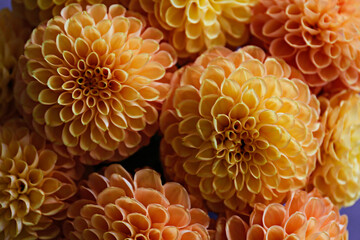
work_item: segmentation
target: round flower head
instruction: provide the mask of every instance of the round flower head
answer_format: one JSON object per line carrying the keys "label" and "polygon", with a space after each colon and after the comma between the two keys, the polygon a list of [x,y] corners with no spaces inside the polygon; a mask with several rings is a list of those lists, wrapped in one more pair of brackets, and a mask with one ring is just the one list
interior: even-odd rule
{"label": "round flower head", "polygon": [[14,16],[12,12],[7,9],[2,9],[0,12],[0,121],[3,122],[13,116],[15,112],[13,101],[13,88],[15,77],[17,62],[20,55],[23,54],[23,47],[26,40],[30,34],[30,27],[26,25],[23,21]]}
{"label": "round flower head", "polygon": [[46,25],[42,25],[35,29],[25,47],[25,55],[19,60],[20,72],[15,91],[19,105],[25,118],[31,120],[36,130],[52,142],[67,146],[70,153],[74,155],[81,155],[81,162],[88,164],[95,164],[113,157],[115,151],[119,153],[119,159],[124,158],[135,152],[142,146],[148,143],[150,137],[157,131],[158,110],[169,89],[166,70],[172,67],[176,61],[175,51],[168,43],[161,43],[162,33],[153,27],[145,28],[141,18],[132,17],[121,5],[112,5],[107,12],[105,5],[98,4],[88,7],[87,11],[82,11],[81,5],[73,4],[63,8],[61,15],[50,20]]}
{"label": "round flower head", "polygon": [[176,240],[205,240],[210,239],[209,234],[206,229],[210,221],[208,215],[202,210],[195,208],[191,208],[189,195],[181,185],[173,182],[162,185],[160,175],[154,171],[149,169],[144,169],[136,172],[133,180],[129,173],[119,165],[115,164],[106,168],[104,176],[97,173],[92,173],[89,177],[88,181],[84,182],[80,188],[80,194],[83,198],[76,202],[69,208],[68,215],[75,219],[64,226],[64,232],[67,233],[67,239],[72,240],[120,240],[124,239],[145,240]]}
{"label": "round flower head", "polygon": [[327,91],[339,91],[344,88],[350,88],[360,92],[360,83],[359,79],[360,71],[360,36],[357,31],[360,27],[360,2],[356,0],[261,0],[254,10],[254,17],[251,24],[251,32],[265,44],[269,49],[270,53],[274,56],[282,58],[299,69],[304,74],[306,81],[310,86],[319,88],[325,86]]}
{"label": "round flower head", "polygon": [[12,119],[0,127],[0,144],[1,142],[0,156],[0,239],[9,240],[21,240],[54,239],[61,233],[57,222],[66,218],[66,212],[69,204],[66,201],[76,194],[77,189],[71,175],[66,173],[69,169],[69,162],[64,159],[47,146],[44,139],[32,132],[27,128],[22,120]]}
{"label": "round flower head", "polygon": [[340,206],[349,206],[355,203],[360,197],[360,96],[356,93],[349,91],[342,91],[328,99],[322,96],[319,100],[321,104],[322,114],[322,118],[325,128],[325,137],[320,152],[319,162],[312,176],[314,186],[320,190],[320,192],[327,196],[336,204]]}
{"label": "round flower head", "polygon": [[119,0],[12,0],[12,7],[19,17],[25,18],[31,25],[35,27],[39,25],[40,22],[47,21],[53,17],[60,15],[61,10],[66,6],[72,3],[78,3],[85,7],[86,5],[90,5],[102,3],[108,6],[112,4],[119,3]]}
{"label": "round flower head", "polygon": [[289,240],[312,239],[326,240],[330,239],[335,240],[348,240],[348,233],[346,229],[347,225],[347,215],[340,216],[339,210],[334,206],[328,198],[322,198],[320,194],[316,191],[309,193],[301,191],[297,191],[292,194],[290,199],[286,202],[285,206],[274,203],[267,206],[260,204],[256,204],[254,209],[250,217],[250,228],[243,220],[236,216],[234,216],[228,219],[225,226],[218,226],[222,233],[217,236],[227,236],[214,239],[216,240],[224,239],[231,240],[239,239],[256,240]]}
{"label": "round flower head", "polygon": [[281,201],[288,191],[303,187],[315,164],[316,153],[321,141],[321,126],[318,121],[320,108],[316,97],[310,94],[309,87],[296,77],[297,72],[281,60],[265,56],[262,50],[252,45],[233,52],[224,48],[216,48],[202,54],[193,65],[186,66],[174,74],[172,81],[172,94],[164,105],[160,120],[160,127],[164,135],[161,145],[161,156],[168,177],[186,183],[192,194],[200,193],[213,211],[223,211],[223,205],[232,210],[243,211],[248,204],[252,205],[256,202],[268,202]]}
{"label": "round flower head", "polygon": [[147,14],[150,24],[163,30],[169,41],[176,50],[181,58],[185,58],[189,56],[196,56],[205,50],[214,46],[223,46],[227,44],[231,46],[237,47],[245,43],[248,39],[248,27],[247,25],[250,21],[251,15],[251,9],[259,0],[246,0],[238,1],[234,0],[226,1],[222,0],[218,1],[211,1],[207,0],[201,1],[179,0],[152,0],[148,1],[142,0],[121,0],[124,5],[129,6],[129,9]]}

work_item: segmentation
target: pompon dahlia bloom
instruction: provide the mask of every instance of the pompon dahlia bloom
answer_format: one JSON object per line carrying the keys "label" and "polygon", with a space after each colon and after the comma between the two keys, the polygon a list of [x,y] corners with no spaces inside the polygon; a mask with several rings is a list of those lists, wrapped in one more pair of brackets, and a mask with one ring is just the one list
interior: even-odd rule
{"label": "pompon dahlia bloom", "polygon": [[169,44],[161,42],[163,34],[153,27],[146,28],[141,18],[133,17],[120,5],[112,5],[107,12],[107,8],[101,4],[89,6],[87,11],[82,11],[81,5],[73,4],[62,9],[61,16],[56,17],[35,29],[25,48],[25,55],[19,59],[20,72],[15,91],[19,107],[23,109],[22,114],[32,122],[36,130],[52,142],[65,145],[72,155],[81,155],[81,162],[87,164],[95,164],[114,156],[116,150],[120,156],[116,160],[126,157],[137,151],[140,147],[148,143],[149,139],[158,129],[158,112],[163,100],[168,94],[169,85],[166,81],[168,75],[166,71],[176,63],[176,53]]}
{"label": "pompon dahlia bloom", "polygon": [[319,100],[321,104],[322,114],[322,118],[325,128],[325,136],[320,151],[319,163],[314,172],[312,178],[313,185],[320,190],[320,192],[327,196],[336,204],[340,206],[349,206],[355,203],[360,197],[360,96],[356,93],[349,91],[342,91],[329,99],[322,96]]}
{"label": "pompon dahlia bloom", "polygon": [[144,169],[135,173],[134,180],[124,168],[117,164],[113,164],[106,168],[104,176],[97,173],[92,173],[87,181],[84,182],[80,188],[80,195],[82,199],[77,201],[69,208],[68,216],[75,219],[64,225],[64,231],[68,240],[120,240],[124,239],[147,240],[176,240],[205,240],[210,239],[209,234],[206,229],[210,221],[208,215],[202,210],[195,208],[191,208],[189,195],[186,191],[180,184],[173,182],[162,185],[160,175],[154,171],[149,169]]}
{"label": "pompon dahlia bloom", "polygon": [[247,203],[252,205],[256,202],[272,202],[281,201],[289,191],[304,187],[307,179],[314,168],[317,150],[322,140],[321,127],[319,120],[319,103],[315,96],[310,94],[308,86],[298,79],[296,70],[289,67],[284,61],[269,57],[258,47],[248,46],[235,52],[219,47],[206,52],[197,59],[193,65],[189,65],[176,72],[172,80],[172,94],[164,104],[160,120],[160,128],[164,135],[161,145],[161,157],[167,176],[176,181],[185,182],[192,194],[200,193],[207,203],[211,210],[218,212],[224,210],[223,206],[236,211],[246,210]]}
{"label": "pompon dahlia bloom", "polygon": [[12,119],[0,127],[0,144],[1,142],[0,156],[0,239],[7,240],[20,240],[55,239],[60,233],[60,229],[57,222],[65,219],[68,206],[67,200],[76,194],[77,188],[71,176],[67,174],[69,164],[51,149],[47,147],[45,140],[38,135],[32,132],[27,128],[22,120]]}
{"label": "pompon dahlia bloom", "polygon": [[261,0],[254,10],[254,17],[251,23],[251,32],[268,46],[270,53],[274,56],[282,58],[297,67],[305,76],[306,82],[312,87],[321,87],[328,85],[326,90],[333,91],[339,91],[344,88],[350,88],[360,92],[360,81],[358,80],[360,76],[360,37],[359,33],[360,25],[360,2],[356,0]]}
{"label": "pompon dahlia bloom", "polygon": [[0,122],[5,122],[3,121],[10,118],[14,115],[15,111],[13,99],[13,88],[17,66],[17,61],[20,55],[23,54],[23,47],[26,40],[30,34],[30,27],[26,25],[23,21],[14,16],[12,12],[7,9],[2,9],[0,12]]}
{"label": "pompon dahlia bloom", "polygon": [[176,50],[181,58],[185,58],[191,56],[197,56],[205,50],[214,46],[223,46],[227,44],[231,46],[237,47],[245,43],[248,39],[249,35],[248,26],[252,13],[252,8],[259,0],[252,0],[232,1],[224,0],[215,1],[207,0],[202,1],[178,0],[152,0],[148,1],[142,0],[121,0],[119,1],[132,10],[148,14],[148,18],[151,25],[162,29],[169,41]]}
{"label": "pompon dahlia bloom", "polygon": [[324,198],[316,191],[309,193],[302,191],[297,191],[292,194],[290,199],[286,202],[285,206],[274,203],[267,206],[260,204],[256,204],[254,209],[250,217],[250,228],[239,216],[234,216],[228,219],[225,226],[217,226],[220,230],[215,240],[225,239],[232,240],[266,240],[298,240],[302,239],[333,240],[344,240],[348,239],[347,224],[347,215],[340,216],[339,210],[331,202],[328,198]]}
{"label": "pompon dahlia bloom", "polygon": [[78,3],[82,5],[82,7],[86,7],[86,5],[90,5],[102,3],[108,6],[112,4],[119,3],[119,0],[12,0],[12,7],[17,14],[21,17],[25,18],[31,25],[35,27],[43,21],[47,21],[55,16],[60,15],[61,10],[66,6],[72,3]]}

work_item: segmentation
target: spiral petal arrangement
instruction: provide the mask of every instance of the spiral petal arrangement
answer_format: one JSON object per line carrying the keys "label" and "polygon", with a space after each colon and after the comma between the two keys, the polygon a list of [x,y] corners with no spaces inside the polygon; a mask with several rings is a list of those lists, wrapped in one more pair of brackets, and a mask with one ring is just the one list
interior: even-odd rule
{"label": "spiral petal arrangement", "polygon": [[250,217],[250,227],[239,216],[233,216],[226,221],[226,226],[220,228],[226,238],[219,238],[215,240],[223,239],[232,240],[238,239],[257,240],[283,240],[317,239],[348,240],[348,233],[346,229],[347,225],[347,217],[344,215],[340,216],[339,210],[334,206],[328,198],[324,198],[316,191],[309,193],[301,191],[295,191],[291,196],[284,206],[279,204],[274,203],[269,205],[256,204],[254,209]]}
{"label": "spiral petal arrangement", "polygon": [[26,25],[23,21],[14,16],[12,12],[7,9],[2,9],[0,12],[0,122],[3,122],[13,116],[15,112],[14,104],[13,99],[13,86],[14,84],[18,58],[22,54],[23,50],[23,46],[26,40],[30,34],[30,27]]}
{"label": "spiral petal arrangement", "polygon": [[289,63],[299,68],[305,76],[307,82],[311,87],[320,88],[325,86],[325,90],[335,92],[347,88],[360,91],[360,83],[359,79],[360,71],[360,37],[359,33],[360,25],[360,2],[356,0],[330,0],[326,1],[320,0],[260,0],[260,4],[254,8],[254,17],[251,23],[251,32],[265,44],[272,55],[283,58]]}
{"label": "spiral petal arrangement", "polygon": [[191,56],[197,56],[205,50],[215,46],[224,46],[227,44],[231,46],[237,47],[245,43],[249,38],[248,24],[252,15],[252,8],[259,0],[226,1],[228,0],[213,1],[207,0],[160,0],[120,0],[124,5],[135,11],[143,12],[148,15],[148,18],[151,25],[162,29],[172,46],[177,50],[179,57],[184,58]]}
{"label": "spiral petal arrangement", "polygon": [[209,240],[209,234],[206,229],[209,223],[209,216],[203,211],[196,208],[191,208],[189,195],[186,191],[180,184],[172,182],[162,185],[160,175],[154,171],[149,169],[144,169],[136,172],[133,180],[129,173],[118,164],[114,164],[106,168],[104,176],[97,173],[92,173],[87,181],[84,182],[80,188],[80,193],[83,199],[76,202],[69,208],[68,215],[75,219],[64,227],[70,231],[64,231],[68,240],[120,240],[124,239],[145,240],[173,240],[177,239],[182,240]]}
{"label": "spiral petal arrangement", "polygon": [[161,145],[161,156],[168,178],[185,183],[192,194],[199,193],[206,201],[211,210],[218,212],[224,210],[224,206],[231,210],[242,211],[257,202],[280,202],[289,191],[304,187],[308,178],[315,166],[316,153],[322,140],[322,127],[319,121],[319,103],[315,96],[311,94],[308,86],[298,79],[301,75],[281,60],[269,57],[258,47],[249,46],[233,52],[225,48],[214,48],[200,56],[193,65],[186,66],[175,73],[172,82],[172,92],[168,100],[164,104],[160,119],[160,128],[164,135]]}
{"label": "spiral petal arrangement", "polygon": [[35,129],[49,140],[58,145],[65,145],[71,154],[81,156],[81,162],[88,164],[96,164],[104,160],[109,160],[117,152],[119,156],[116,160],[128,157],[148,142],[158,129],[158,111],[169,89],[168,79],[171,69],[176,62],[176,52],[169,44],[161,42],[163,34],[153,27],[145,28],[143,19],[136,17],[120,5],[113,5],[107,10],[105,5],[99,4],[88,7],[87,11],[82,11],[81,5],[73,4],[62,9],[61,16],[56,17],[35,29],[25,48],[25,55],[19,59],[20,73],[15,89],[19,105],[25,118],[32,120]]}
{"label": "spiral petal arrangement", "polygon": [[322,112],[321,117],[325,127],[325,137],[320,152],[319,163],[314,172],[312,177],[314,186],[322,193],[327,196],[336,204],[340,206],[349,206],[354,204],[360,197],[360,97],[356,92],[344,91],[333,96],[329,99],[323,96],[319,98],[321,104]]}
{"label": "spiral petal arrangement", "polygon": [[55,239],[60,233],[58,222],[65,219],[68,206],[67,200],[76,194],[77,188],[71,177],[65,173],[68,168],[67,163],[61,160],[61,157],[45,144],[45,140],[38,135],[32,132],[27,128],[22,120],[12,119],[5,123],[0,129],[0,144],[1,142],[0,156],[0,239],[9,240],[20,240]]}
{"label": "spiral petal arrangement", "polygon": [[59,16],[62,9],[66,6],[70,4],[75,3],[81,4],[82,7],[86,7],[86,5],[100,4],[101,3],[109,6],[113,4],[119,3],[119,0],[12,0],[12,7],[19,17],[23,17],[34,27],[38,26],[41,22],[49,20],[55,16]]}

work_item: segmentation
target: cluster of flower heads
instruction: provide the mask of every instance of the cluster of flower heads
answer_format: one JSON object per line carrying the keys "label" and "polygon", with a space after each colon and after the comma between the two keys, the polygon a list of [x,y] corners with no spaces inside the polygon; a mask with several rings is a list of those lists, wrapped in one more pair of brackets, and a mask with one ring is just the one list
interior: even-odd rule
{"label": "cluster of flower heads", "polygon": [[70,203],[66,202],[77,193],[77,187],[74,181],[80,177],[82,173],[81,168],[76,168],[76,162],[70,158],[66,158],[55,152],[51,145],[47,144],[46,140],[27,128],[23,120],[14,118],[3,124],[0,129],[0,140],[1,144],[0,155],[0,220],[0,237],[5,240],[10,239],[18,240],[25,239],[47,239],[57,237],[61,231],[58,222],[66,219],[66,213]]}
{"label": "cluster of flower heads", "polygon": [[25,118],[45,137],[56,144],[65,145],[72,154],[81,156],[81,163],[95,164],[113,157],[116,151],[120,157],[126,157],[148,142],[150,137],[157,131],[158,106],[165,97],[169,87],[167,70],[172,68],[176,62],[176,53],[168,43],[161,42],[163,35],[159,30],[151,27],[145,28],[144,19],[134,16],[120,5],[113,5],[108,8],[104,5],[95,5],[82,12],[81,5],[71,5],[61,11],[61,16],[52,19],[35,29],[25,46],[24,55],[19,60],[19,67],[23,69],[17,79],[14,92],[23,115],[33,115]]}
{"label": "cluster of flower heads", "polygon": [[322,129],[319,121],[320,107],[315,95],[311,94],[306,84],[296,77],[297,72],[281,60],[271,57],[266,57],[262,49],[252,46],[247,46],[235,52],[222,48],[215,48],[205,53],[197,59],[195,63],[184,68],[174,75],[172,85],[173,92],[164,105],[160,120],[161,131],[165,134],[161,146],[161,154],[167,176],[189,185],[190,191],[199,192],[214,212],[223,206],[236,211],[242,211],[249,205],[259,202],[268,202],[281,201],[289,191],[301,188],[306,185],[308,176],[314,169],[316,162],[316,154],[322,140]]}
{"label": "cluster of flower heads", "polygon": [[251,31],[254,36],[260,40],[265,48],[269,50],[270,54],[284,59],[291,64],[299,69],[305,75],[305,80],[311,87],[318,88],[324,87],[331,91],[339,91],[342,89],[352,89],[356,91],[360,91],[360,84],[359,80],[360,74],[360,38],[359,34],[360,24],[360,2],[356,0],[329,0],[325,1],[319,0],[261,0],[254,10],[254,17],[251,23]]}
{"label": "cluster of flower heads", "polygon": [[[355,0],[12,0],[12,10],[0,10],[0,239],[9,240],[211,240],[298,240],[319,239],[348,240],[347,217],[339,214],[339,208],[353,205],[360,197],[360,2]],[[158,148],[158,156],[146,156],[138,159],[134,176],[119,164],[152,141]],[[165,177],[146,167],[152,157],[158,158],[157,165],[162,167]],[[217,219],[210,219],[209,211],[218,214]],[[156,135],[161,136],[161,142],[156,145]]]}

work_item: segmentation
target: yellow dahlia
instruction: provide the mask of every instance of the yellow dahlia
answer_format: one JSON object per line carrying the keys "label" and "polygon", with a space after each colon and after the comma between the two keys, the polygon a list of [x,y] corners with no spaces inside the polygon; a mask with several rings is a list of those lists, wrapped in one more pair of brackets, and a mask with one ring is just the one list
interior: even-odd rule
{"label": "yellow dahlia", "polygon": [[13,101],[13,87],[16,73],[17,61],[20,55],[23,54],[23,47],[26,40],[30,34],[30,27],[26,25],[23,21],[14,16],[13,12],[12,12],[7,9],[2,9],[0,12],[0,121],[3,122],[13,116],[15,112]]}
{"label": "yellow dahlia", "polygon": [[347,215],[340,216],[339,210],[331,202],[328,198],[324,198],[316,191],[309,193],[301,191],[297,191],[292,194],[290,199],[286,202],[285,206],[275,203],[268,205],[256,204],[254,209],[250,217],[250,226],[237,216],[233,216],[227,220],[225,226],[218,225],[220,232],[215,240],[220,240],[224,239],[231,240],[294,240],[306,239],[327,240],[348,240],[347,223]]}
{"label": "yellow dahlia", "polygon": [[190,56],[197,56],[205,50],[214,46],[223,46],[227,44],[231,46],[237,47],[245,43],[248,39],[249,34],[248,27],[252,13],[252,8],[259,0],[222,0],[218,1],[206,0],[138,0],[120,0],[120,2],[127,6],[132,10],[146,13],[151,25],[162,29],[171,44],[177,50],[179,57],[184,58]]}
{"label": "yellow dahlia", "polygon": [[82,5],[82,7],[86,7],[86,5],[90,5],[102,3],[108,6],[112,4],[119,3],[119,0],[12,0],[12,7],[15,13],[17,13],[19,17],[25,18],[31,25],[35,27],[39,25],[42,21],[47,21],[55,16],[60,15],[61,10],[66,6],[72,3],[77,3]]}
{"label": "yellow dahlia", "polygon": [[360,92],[360,81],[358,80],[360,76],[360,2],[355,0],[261,0],[254,10],[254,17],[251,24],[251,32],[265,44],[273,56],[279,57],[284,59],[289,63],[297,67],[305,75],[306,81],[310,86],[320,88],[326,86],[326,91],[339,91],[344,88],[350,88]]}
{"label": "yellow dahlia", "polygon": [[46,24],[35,29],[25,47],[25,55],[19,59],[20,73],[15,89],[18,103],[25,118],[32,120],[34,128],[49,140],[58,145],[65,145],[72,155],[81,155],[81,162],[88,164],[95,164],[113,157],[116,150],[120,156],[116,160],[127,157],[149,142],[149,138],[158,130],[158,110],[169,89],[167,72],[176,62],[176,53],[170,45],[161,41],[163,34],[153,27],[146,28],[142,19],[133,16],[120,5],[113,5],[107,9],[105,5],[99,4],[88,7],[87,11],[82,11],[81,5],[73,4],[62,9],[61,16],[55,17]]}
{"label": "yellow dahlia", "polygon": [[209,216],[203,211],[196,208],[191,208],[190,199],[188,193],[180,184],[172,182],[162,185],[160,175],[151,169],[144,169],[136,172],[133,180],[129,173],[117,163],[106,168],[104,175],[92,172],[87,181],[83,182],[79,192],[82,199],[77,201],[69,208],[68,216],[75,219],[64,226],[66,238],[70,240],[121,240],[125,239],[144,240],[176,240],[206,240],[210,239],[207,229],[209,222]]}
{"label": "yellow dahlia", "polygon": [[32,132],[27,128],[22,120],[12,119],[0,127],[0,140],[1,146],[0,153],[0,239],[7,240],[21,240],[54,239],[62,232],[58,226],[58,222],[65,219],[68,206],[67,200],[76,194],[77,188],[70,175],[65,173],[69,168],[68,162],[64,161],[61,156],[56,153],[46,145],[45,139]]}
{"label": "yellow dahlia", "polygon": [[164,135],[161,145],[161,157],[167,176],[171,179],[185,183],[192,194],[199,193],[206,201],[212,211],[224,211],[223,206],[236,211],[242,211],[257,202],[280,202],[289,191],[304,187],[308,177],[314,169],[317,150],[322,140],[321,127],[319,120],[319,103],[315,96],[311,94],[307,85],[297,78],[302,76],[283,61],[265,55],[261,49],[253,46],[248,46],[235,52],[219,47],[206,52],[198,58],[194,64],[186,66],[173,75],[171,96],[164,105],[160,120],[160,128]]}
{"label": "yellow dahlia", "polygon": [[320,192],[327,196],[336,204],[340,206],[349,206],[355,203],[360,197],[360,96],[356,93],[349,91],[342,91],[328,99],[323,96],[319,98],[321,105],[322,112],[321,117],[325,127],[325,135],[323,143],[320,150],[319,162],[312,176],[314,186],[320,190]]}

